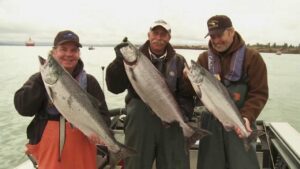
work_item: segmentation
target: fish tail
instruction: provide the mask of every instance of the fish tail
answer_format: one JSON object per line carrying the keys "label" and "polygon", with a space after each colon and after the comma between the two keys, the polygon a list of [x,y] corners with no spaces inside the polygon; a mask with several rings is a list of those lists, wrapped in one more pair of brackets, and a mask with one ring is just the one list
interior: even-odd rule
{"label": "fish tail", "polygon": [[[208,135],[209,135],[213,134],[209,131],[201,128],[199,128],[188,125],[189,129],[193,131],[191,132],[193,133],[189,134],[188,139],[189,146],[190,145],[194,144],[197,140],[199,140]],[[186,136],[188,135],[183,134]],[[184,132],[185,134],[185,131]]]}
{"label": "fish tail", "polygon": [[111,169],[114,169],[117,164],[118,163],[123,159],[127,158],[128,157],[136,155],[138,153],[135,150],[122,144],[119,144],[120,148],[120,151],[116,153],[110,151],[109,158],[109,165]]}
{"label": "fish tail", "polygon": [[254,149],[256,145],[257,144],[255,144],[257,140],[257,138],[263,136],[261,135],[267,134],[262,130],[255,130],[246,138],[244,138],[244,147],[246,151],[250,151],[249,150],[251,147],[252,145]]}

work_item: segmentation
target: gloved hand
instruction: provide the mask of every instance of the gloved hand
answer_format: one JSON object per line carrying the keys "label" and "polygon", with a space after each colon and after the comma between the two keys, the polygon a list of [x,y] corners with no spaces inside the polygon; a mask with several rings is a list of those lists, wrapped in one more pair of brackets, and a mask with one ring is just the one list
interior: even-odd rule
{"label": "gloved hand", "polygon": [[123,60],[123,56],[120,50],[122,48],[129,45],[127,39],[127,37],[125,37],[122,41],[121,43],[114,47],[116,48],[114,48],[116,55],[116,59],[119,60]]}

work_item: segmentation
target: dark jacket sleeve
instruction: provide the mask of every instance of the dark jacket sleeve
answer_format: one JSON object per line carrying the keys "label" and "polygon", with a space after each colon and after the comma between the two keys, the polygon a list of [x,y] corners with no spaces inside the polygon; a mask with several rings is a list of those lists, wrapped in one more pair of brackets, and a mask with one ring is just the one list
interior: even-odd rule
{"label": "dark jacket sleeve", "polygon": [[88,81],[87,82],[87,92],[89,93],[97,99],[100,103],[98,109],[99,107],[99,111],[107,124],[109,126],[111,122],[110,117],[110,116],[107,105],[103,91],[100,86],[98,82],[93,76],[88,74],[87,77]]}
{"label": "dark jacket sleeve", "polygon": [[240,110],[242,116],[248,118],[250,122],[254,122],[261,112],[265,105],[268,99],[269,94],[268,91],[267,68],[265,63],[263,59],[259,53],[252,49],[248,49],[246,55],[247,59],[245,63],[245,68],[247,73],[248,79],[248,91],[247,98],[244,105]]}
{"label": "dark jacket sleeve", "polygon": [[128,88],[129,84],[130,84],[127,76],[125,70],[124,65],[122,60],[115,59],[112,63],[110,63],[106,70],[106,81],[107,87],[109,91],[115,94],[118,94],[123,92]]}
{"label": "dark jacket sleeve", "polygon": [[178,102],[181,109],[184,113],[185,116],[189,119],[191,119],[193,114],[194,105],[194,101],[193,96],[195,94],[193,90],[192,86],[188,79],[185,79],[187,78],[183,76],[184,63],[185,64],[186,62],[184,58],[185,57],[179,56],[179,61],[177,66],[178,72],[178,88],[176,96]]}
{"label": "dark jacket sleeve", "polygon": [[17,111],[20,115],[25,116],[32,116],[38,113],[43,107],[46,102],[47,104],[47,97],[45,88],[43,83],[42,78],[40,73],[36,73],[30,77],[20,89],[15,92],[14,99],[14,104]]}
{"label": "dark jacket sleeve", "polygon": [[208,57],[208,52],[206,51],[202,53],[198,56],[197,63],[199,64],[208,70],[208,60],[207,55]]}

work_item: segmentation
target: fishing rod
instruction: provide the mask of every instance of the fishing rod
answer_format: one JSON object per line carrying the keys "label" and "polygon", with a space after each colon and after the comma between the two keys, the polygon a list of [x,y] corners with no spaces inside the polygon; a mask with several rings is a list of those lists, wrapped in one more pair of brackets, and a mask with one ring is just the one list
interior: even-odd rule
{"label": "fishing rod", "polygon": [[105,86],[104,81],[104,72],[105,66],[101,66],[102,72],[102,87],[103,93],[105,96],[104,91],[105,93],[105,88],[104,84]]}

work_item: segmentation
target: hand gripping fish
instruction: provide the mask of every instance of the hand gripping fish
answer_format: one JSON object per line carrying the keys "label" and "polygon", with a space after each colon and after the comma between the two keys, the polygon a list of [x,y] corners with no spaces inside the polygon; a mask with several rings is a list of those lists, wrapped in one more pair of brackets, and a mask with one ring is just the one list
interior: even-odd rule
{"label": "hand gripping fish", "polygon": [[100,140],[105,143],[110,153],[110,162],[112,167],[120,160],[133,155],[137,152],[136,151],[118,142],[113,135],[103,118],[98,112],[97,105],[101,104],[98,100],[81,88],[79,84],[50,54],[47,61],[41,57],[39,57],[40,63],[41,63],[40,70],[45,87],[49,97],[57,109],[67,120],[84,133],[87,137],[92,138],[95,140]]}
{"label": "hand gripping fish", "polygon": [[165,80],[161,74],[146,56],[139,51],[134,45],[127,41],[129,45],[120,48],[120,52],[122,53],[124,62],[125,70],[130,82],[137,93],[141,98],[152,110],[162,121],[167,123],[178,122],[183,131],[184,136],[189,139],[191,144],[195,141],[205,136],[210,132],[190,126],[184,120],[180,109],[178,105]]}
{"label": "hand gripping fish", "polygon": [[249,148],[249,144],[252,140],[257,138],[257,134],[255,131],[251,137],[248,131],[247,131],[240,113],[234,102],[231,97],[228,91],[222,83],[218,80],[209,72],[199,64],[192,60],[190,69],[186,64],[186,68],[189,70],[187,74],[190,81],[197,95],[206,108],[210,112],[221,122],[224,127],[226,131],[231,131],[236,127],[240,128],[245,145],[245,149],[248,150]]}

